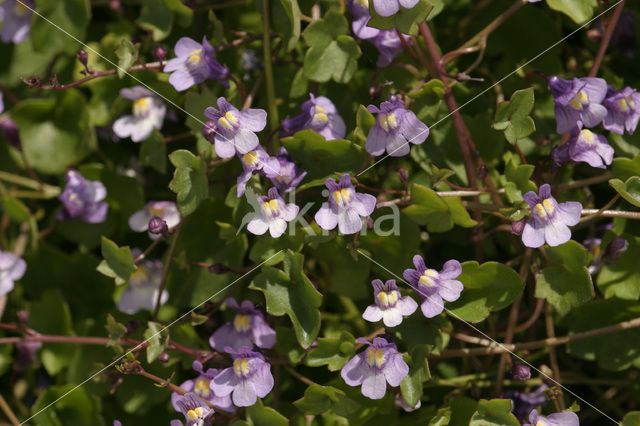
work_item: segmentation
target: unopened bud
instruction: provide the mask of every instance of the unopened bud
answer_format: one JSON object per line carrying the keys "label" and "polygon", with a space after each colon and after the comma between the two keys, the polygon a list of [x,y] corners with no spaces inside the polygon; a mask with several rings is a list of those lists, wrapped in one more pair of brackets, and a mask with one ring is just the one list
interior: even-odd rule
{"label": "unopened bud", "polygon": [[478,169],[478,175],[481,180],[483,180],[487,177],[488,173],[488,169],[487,169],[486,165],[482,164]]}
{"label": "unopened bud", "polygon": [[366,220],[366,224],[367,230],[373,230],[374,226],[374,222],[372,218],[371,217],[367,217]]}
{"label": "unopened bud", "polygon": [[86,67],[88,62],[88,54],[84,49],[80,49],[77,53],[77,58],[82,65]]}
{"label": "unopened bud", "polygon": [[407,170],[403,168],[399,168],[397,171],[399,178],[403,184],[404,185],[406,186],[408,182],[408,179],[409,175]]}
{"label": "unopened bud", "polygon": [[607,263],[614,264],[618,260],[619,256],[627,250],[628,246],[628,242],[624,239],[619,237],[614,237],[610,242],[605,249],[603,257]]}
{"label": "unopened bud", "polygon": [[133,333],[137,330],[139,325],[137,321],[128,321],[125,325],[126,330],[126,334],[128,335]]}
{"label": "unopened bud", "polygon": [[221,274],[225,273],[229,271],[229,269],[226,265],[218,264],[213,264],[208,267],[209,272],[215,274]]}
{"label": "unopened bud", "polygon": [[203,128],[202,133],[206,140],[207,140],[211,143],[215,143],[215,136],[217,129],[217,125],[215,121],[213,120],[209,120],[204,124]]}
{"label": "unopened bud", "polygon": [[530,367],[520,364],[513,364],[511,371],[511,374],[514,380],[523,381],[525,381],[531,378],[531,372]]}
{"label": "unopened bud", "polygon": [[170,356],[165,352],[161,352],[158,356],[158,361],[160,361],[162,363],[166,363],[170,361]]}
{"label": "unopened bud", "polygon": [[167,53],[166,49],[161,46],[162,45],[157,45],[155,48],[153,53],[155,58],[160,61],[161,61],[165,58]]}
{"label": "unopened bud", "polygon": [[512,234],[517,235],[521,235],[524,229],[524,227],[526,223],[525,219],[522,219],[511,223],[511,230]]}
{"label": "unopened bud", "polygon": [[4,117],[0,122],[0,130],[4,139],[13,147],[18,150],[22,150],[21,138],[20,140],[19,129],[16,123],[12,119],[8,117]]}
{"label": "unopened bud", "polygon": [[151,234],[159,235],[161,234],[166,236],[168,232],[168,227],[166,221],[161,218],[157,216],[155,216],[150,219],[148,226],[148,229]]}

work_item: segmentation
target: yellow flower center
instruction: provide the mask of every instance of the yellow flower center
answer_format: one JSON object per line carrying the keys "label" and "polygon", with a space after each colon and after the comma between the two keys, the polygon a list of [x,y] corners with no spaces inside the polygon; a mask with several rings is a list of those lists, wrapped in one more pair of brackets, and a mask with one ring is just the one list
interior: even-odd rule
{"label": "yellow flower center", "polygon": [[210,386],[210,380],[202,379],[198,379],[195,384],[194,391],[195,393],[206,398],[209,396],[211,391]]}
{"label": "yellow flower center", "polygon": [[583,139],[589,146],[593,146],[596,144],[596,140],[595,136],[591,131],[587,129],[583,129],[580,133],[579,137]]}
{"label": "yellow flower center", "polygon": [[204,413],[204,409],[201,407],[195,407],[197,408],[188,411],[187,414],[188,417],[193,420],[196,420],[203,417]]}
{"label": "yellow flower center", "polygon": [[20,17],[27,13],[30,10],[21,2],[16,2],[14,5],[14,12],[17,17]]}
{"label": "yellow flower center", "polygon": [[257,151],[252,151],[248,153],[243,155],[242,159],[245,164],[250,167],[254,166],[259,162],[257,154]]}
{"label": "yellow flower center", "polygon": [[384,131],[388,132],[391,129],[395,129],[399,126],[398,125],[397,119],[395,115],[396,114],[390,113],[386,114],[381,114],[380,117],[380,124]]}
{"label": "yellow flower center", "polygon": [[628,97],[621,98],[617,101],[620,111],[626,113],[635,108],[635,103],[631,97],[627,96]]}
{"label": "yellow flower center", "polygon": [[357,2],[363,6],[368,8],[369,7],[369,3],[368,0],[356,0]]}
{"label": "yellow flower center", "polygon": [[235,360],[234,359],[233,365],[234,373],[239,377],[246,376],[248,375],[250,371],[248,363],[248,360],[245,358],[240,358]]}
{"label": "yellow flower center", "polygon": [[383,291],[379,292],[377,296],[378,300],[380,304],[383,308],[387,308],[393,306],[394,306],[398,299],[398,292],[394,290],[393,290],[389,292],[388,293]]}
{"label": "yellow flower center", "polygon": [[238,119],[234,112],[233,111],[229,111],[217,121],[219,125],[227,130],[232,130],[238,123]]}
{"label": "yellow flower center", "polygon": [[138,266],[136,270],[131,274],[130,280],[134,283],[139,283],[148,279],[148,270],[143,266]]}
{"label": "yellow flower center", "polygon": [[234,321],[234,327],[236,331],[241,332],[246,332],[249,330],[250,326],[250,319],[248,315],[245,315],[239,314],[235,316]]}
{"label": "yellow flower center", "polygon": [[583,107],[588,104],[589,100],[587,95],[584,91],[580,90],[574,97],[571,101],[570,103],[572,107],[576,110],[582,110]]}
{"label": "yellow flower center", "polygon": [[188,57],[188,62],[192,64],[195,64],[201,61],[202,57],[202,49],[196,49],[191,52],[189,58]]}
{"label": "yellow flower center", "polygon": [[132,105],[133,114],[136,116],[140,116],[144,115],[149,111],[151,104],[151,97],[143,97],[133,101],[133,107]]}
{"label": "yellow flower center", "polygon": [[313,116],[313,121],[317,123],[323,124],[328,122],[328,118],[326,109],[321,106],[317,105],[315,108],[314,117]]}
{"label": "yellow flower center", "polygon": [[286,184],[290,183],[292,179],[293,178],[289,176],[285,176],[278,174],[275,178],[278,182],[282,182]]}
{"label": "yellow flower center", "polygon": [[369,348],[367,356],[367,362],[369,366],[374,366],[380,368],[384,365],[385,358],[384,354],[382,350],[378,348]]}
{"label": "yellow flower center", "polygon": [[263,209],[266,215],[271,216],[278,214],[279,210],[278,204],[277,200],[270,200],[268,201],[263,203]]}
{"label": "yellow flower center", "polygon": [[545,218],[552,215],[554,212],[554,208],[553,203],[550,199],[546,199],[541,203],[536,204],[536,209],[537,213],[540,218]]}
{"label": "yellow flower center", "polygon": [[338,205],[343,206],[349,203],[351,195],[350,192],[351,191],[347,188],[343,188],[333,192],[333,197],[335,201]]}
{"label": "yellow flower center", "polygon": [[420,278],[419,280],[419,284],[425,287],[432,287],[437,284],[436,283],[436,279],[438,278],[439,274],[438,272],[432,269],[427,269]]}

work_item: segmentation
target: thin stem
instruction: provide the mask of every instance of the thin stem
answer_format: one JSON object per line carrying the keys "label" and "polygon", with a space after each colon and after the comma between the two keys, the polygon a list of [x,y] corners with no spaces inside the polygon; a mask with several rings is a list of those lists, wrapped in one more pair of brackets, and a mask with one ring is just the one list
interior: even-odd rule
{"label": "thin stem", "polygon": [[607,21],[605,33],[601,41],[597,54],[595,58],[594,63],[588,75],[590,77],[594,77],[597,75],[605,54],[608,47],[617,23],[620,17],[624,7],[626,0],[621,0],[616,7],[611,18]]}
{"label": "thin stem", "polygon": [[[549,346],[549,356],[553,374],[553,378],[556,383],[561,384],[560,372],[558,364],[557,354],[553,346]],[[555,338],[555,333],[553,321],[552,310],[551,305],[547,303],[545,311],[545,324],[547,335],[549,339]],[[559,406],[559,411],[564,410],[564,400],[562,397],[558,397],[553,400],[555,401],[556,399]]]}
{"label": "thin stem", "polygon": [[7,417],[13,426],[19,426],[20,422],[19,421],[2,395],[0,395],[0,407]]}
{"label": "thin stem", "polygon": [[299,373],[294,369],[288,365],[283,363],[283,367],[293,376],[302,382],[310,386],[310,385],[314,385],[318,383],[316,383]]}
{"label": "thin stem", "polygon": [[243,100],[243,103],[246,102],[247,96],[246,92],[244,88],[238,81],[235,77],[229,73],[227,76],[227,79],[233,82],[241,96]]}
{"label": "thin stem", "polygon": [[603,212],[614,205],[616,201],[620,198],[620,194],[616,192],[616,195],[605,205],[592,215],[586,216],[581,218],[579,222],[585,222],[598,217]]}
{"label": "thin stem", "polygon": [[267,101],[268,105],[270,126],[272,130],[276,129],[279,125],[278,110],[275,101],[275,93],[274,78],[271,60],[271,47],[269,16],[269,0],[262,0],[263,14],[263,59],[266,83],[267,95]]}
{"label": "thin stem", "polygon": [[162,276],[161,281],[156,299],[154,312],[153,315],[155,321],[161,304],[161,297],[165,286],[168,273],[177,242],[182,228],[183,222],[181,222],[175,229],[173,237],[168,253],[167,258],[163,267]]}
{"label": "thin stem", "polygon": [[594,209],[582,209],[582,215],[585,216],[593,215],[597,214],[601,217],[622,218],[640,220],[640,212],[631,211],[627,211],[607,210],[602,211]]}
{"label": "thin stem", "polygon": [[164,240],[164,238],[158,238],[152,242],[143,253],[142,253],[134,259],[134,263],[137,264],[146,258],[148,255],[160,242]]}
{"label": "thin stem", "polygon": [[570,189],[581,187],[608,181],[608,180],[612,178],[612,175],[609,171],[600,175],[571,182],[564,184],[560,184],[556,187],[558,192],[563,192]]}
{"label": "thin stem", "polygon": [[27,178],[23,176],[18,175],[2,171],[0,171],[0,179],[7,182],[22,186],[32,189],[36,191],[40,191],[44,194],[51,195],[49,196],[54,197],[60,194],[60,189],[59,187],[43,184],[33,179]]}
{"label": "thin stem", "polygon": [[250,92],[247,96],[243,105],[242,109],[245,109],[250,108],[256,95],[259,88],[264,80],[265,75],[265,71],[262,71],[259,76],[257,80],[255,82]]}

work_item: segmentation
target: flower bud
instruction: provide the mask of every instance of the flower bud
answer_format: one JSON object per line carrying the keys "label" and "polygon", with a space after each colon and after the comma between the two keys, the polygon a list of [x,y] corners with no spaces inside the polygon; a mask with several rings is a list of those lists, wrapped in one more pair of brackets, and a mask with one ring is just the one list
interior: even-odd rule
{"label": "flower bud", "polygon": [[12,119],[7,116],[0,121],[0,130],[2,133],[2,135],[10,145],[16,149],[21,150],[22,146],[20,137],[19,133],[19,129],[16,123]]}
{"label": "flower bud", "polygon": [[511,230],[512,234],[517,235],[521,235],[524,229],[526,222],[524,219],[522,219],[511,223]]}
{"label": "flower bud", "polygon": [[210,143],[214,143],[215,139],[214,140],[217,129],[217,125],[215,121],[213,120],[209,120],[204,124],[202,133],[206,140],[210,142]]}
{"label": "flower bud", "polygon": [[88,62],[88,53],[83,49],[79,49],[76,55],[78,57],[77,58],[82,65],[86,67]]}
{"label": "flower bud", "polygon": [[162,45],[157,45],[155,48],[153,53],[155,58],[160,61],[161,61],[165,58],[167,53],[166,49],[161,46]]}
{"label": "flower bud", "polygon": [[627,250],[628,246],[628,242],[624,239],[619,237],[614,237],[607,246],[604,252],[603,257],[607,263],[614,264],[618,260],[619,256]]}
{"label": "flower bud", "polygon": [[404,185],[406,186],[408,182],[408,179],[409,175],[407,170],[403,168],[399,168],[397,171],[399,178],[403,184]]}
{"label": "flower bud", "polygon": [[366,224],[367,230],[373,230],[374,226],[374,222],[372,218],[371,217],[367,217],[366,220]]}
{"label": "flower bud", "polygon": [[149,220],[148,229],[151,234],[162,235],[166,236],[168,232],[168,226],[165,220],[157,216],[154,216]]}
{"label": "flower bud", "polygon": [[170,356],[165,352],[161,352],[158,356],[158,361],[160,361],[162,363],[166,363],[170,361]]}
{"label": "flower bud", "polygon": [[482,164],[478,169],[478,175],[481,180],[484,180],[488,174],[488,170],[486,166],[487,165]]}
{"label": "flower bud", "polygon": [[525,365],[519,364],[513,364],[511,371],[511,374],[514,380],[521,381],[525,381],[531,378],[531,372],[529,367]]}

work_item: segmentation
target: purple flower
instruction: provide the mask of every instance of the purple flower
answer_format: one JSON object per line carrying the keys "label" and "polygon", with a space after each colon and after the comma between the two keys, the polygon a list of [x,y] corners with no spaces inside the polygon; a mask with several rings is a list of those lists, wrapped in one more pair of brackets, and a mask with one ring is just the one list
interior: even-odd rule
{"label": "purple flower", "polygon": [[538,414],[537,410],[533,409],[529,416],[529,422],[522,426],[579,426],[579,421],[578,416],[574,412],[566,411],[552,414],[546,417]]}
{"label": "purple flower", "polygon": [[[155,307],[159,289],[161,283],[163,266],[161,261],[157,260],[143,260],[129,278],[129,285],[123,293],[117,303],[117,307],[121,312],[129,314],[134,314],[141,309],[152,311]],[[160,302],[162,306],[168,299],[169,295],[167,291],[163,290]],[[131,251],[134,258],[140,255],[140,250],[135,249]]]}
{"label": "purple flower", "polygon": [[389,280],[383,284],[381,280],[377,279],[372,281],[372,285],[374,289],[374,293],[375,305],[368,306],[362,316],[366,320],[372,322],[376,322],[382,319],[386,327],[394,327],[402,323],[403,316],[410,316],[417,308],[417,303],[409,296],[402,297],[399,291],[395,280]]}
{"label": "purple flower", "polygon": [[[157,217],[165,221],[170,232],[172,230],[180,223],[181,217],[175,202],[169,201],[150,201],[140,210],[131,215],[128,221],[131,229],[136,232],[141,232],[148,231],[149,227],[149,223],[152,218]],[[160,234],[153,234],[149,231],[149,237],[155,240],[160,237]]]}
{"label": "purple flower", "polygon": [[205,116],[211,119],[215,125],[214,132],[215,151],[218,156],[222,158],[229,158],[237,153],[241,155],[247,153],[256,148],[259,144],[258,138],[254,132],[262,131],[266,125],[266,111],[259,109],[247,109],[240,111],[228,102],[224,97],[220,97],[217,101],[218,109],[211,107],[206,108],[204,112]]}
{"label": "purple flower", "polygon": [[26,367],[32,363],[37,359],[37,352],[42,345],[40,341],[24,341],[16,343],[16,347],[15,364],[18,369],[22,369]]}
{"label": "purple flower", "polygon": [[247,228],[250,232],[256,235],[262,235],[268,231],[273,238],[278,238],[284,233],[287,227],[287,223],[295,219],[299,211],[299,207],[292,203],[286,204],[284,200],[279,194],[277,188],[273,187],[268,190],[268,196],[262,196],[258,197],[258,205],[259,209],[248,223]]}
{"label": "purple flower", "polygon": [[101,201],[108,195],[106,189],[102,183],[98,181],[90,181],[86,179],[78,172],[70,168],[66,173],[66,185],[64,191],[58,198],[63,203],[63,208],[57,215],[58,220],[63,221],[77,219],[89,223],[101,223],[105,221],[109,204]]}
{"label": "purple flower", "polygon": [[613,160],[614,150],[607,142],[606,137],[595,134],[586,128],[576,132],[575,129],[571,139],[565,144],[552,150],[552,157],[556,167],[569,161],[584,162],[595,168],[605,169],[607,165],[611,164]]}
{"label": "purple flower", "polygon": [[354,356],[341,370],[341,376],[346,383],[351,386],[361,386],[361,391],[364,396],[373,399],[381,399],[385,395],[387,382],[393,387],[397,387],[408,374],[409,368],[394,343],[390,343],[383,338],[377,337],[371,343],[361,337],[356,341],[370,346],[366,350]]}
{"label": "purple flower", "polygon": [[603,128],[623,135],[625,129],[630,134],[634,133],[640,119],[640,94],[634,89],[626,86],[623,90],[617,91],[609,88],[606,99],[602,103],[607,109],[607,114],[603,122]]}
{"label": "purple flower", "polygon": [[296,164],[292,161],[284,147],[281,147],[275,158],[279,161],[279,171],[276,176],[270,179],[276,188],[283,194],[289,192],[297,187],[307,174],[307,171],[301,171]]}
{"label": "purple flower", "polygon": [[390,16],[396,14],[400,10],[400,6],[408,9],[412,8],[417,4],[419,0],[373,0],[373,5],[375,10],[380,16],[385,17]]}
{"label": "purple flower", "polygon": [[209,79],[214,79],[220,82],[224,86],[228,88],[229,84],[227,80],[228,69],[214,59],[215,50],[204,37],[201,45],[189,37],[183,37],[179,39],[174,48],[175,53],[177,57],[168,61],[164,68],[163,72],[172,72],[169,81],[177,91],[183,91],[194,85]]}
{"label": "purple flower", "polygon": [[401,393],[397,393],[395,400],[395,403],[396,407],[401,408],[406,412],[412,412],[421,408],[421,400],[419,399],[414,407],[409,406],[403,397]]}
{"label": "purple flower", "polygon": [[568,227],[575,225],[579,222],[581,216],[582,206],[580,202],[573,202],[557,203],[556,199],[551,195],[550,186],[544,183],[539,189],[539,195],[532,191],[527,192],[524,196],[524,200],[528,203],[531,209],[532,216],[525,225],[522,235],[522,239],[525,246],[535,248],[542,246],[545,242],[553,247],[567,242],[571,237],[571,233]]}
{"label": "purple flower", "polygon": [[291,135],[303,129],[311,129],[321,135],[327,140],[341,139],[345,137],[346,133],[346,127],[335,106],[329,99],[323,96],[316,97],[310,93],[310,99],[302,104],[301,108],[303,112],[299,115],[291,119],[287,119],[282,122],[283,136]]}
{"label": "purple flower", "polygon": [[8,293],[14,288],[14,282],[22,278],[26,270],[26,262],[9,251],[0,251],[0,296],[6,295]]}
{"label": "purple flower", "polygon": [[243,168],[243,173],[238,176],[237,181],[237,196],[240,197],[245,193],[246,185],[254,173],[261,172],[268,178],[275,178],[280,170],[280,163],[277,158],[269,156],[267,152],[259,145],[254,150],[242,155],[238,154]]}
{"label": "purple flower", "polygon": [[254,405],[258,397],[263,398],[271,391],[274,385],[274,380],[270,370],[270,365],[260,353],[254,352],[248,348],[244,347],[239,348],[237,352],[228,346],[225,351],[231,355],[233,359],[233,363],[232,367],[225,369],[216,376],[211,383],[211,387],[217,397],[222,397],[232,395],[233,404],[238,407],[245,407]]}
{"label": "purple flower", "polygon": [[[236,409],[232,404],[230,396],[221,397],[217,397],[210,388],[210,384],[213,379],[219,372],[219,370],[210,368],[204,371],[202,363],[196,360],[192,363],[192,368],[200,375],[193,379],[183,382],[179,387],[189,392],[192,392],[199,398],[212,404],[213,406],[225,411],[232,412]],[[173,406],[176,411],[181,411],[178,402],[183,396],[174,392],[171,396],[171,401]]]}
{"label": "purple flower", "polygon": [[148,138],[152,133],[154,129],[160,130],[166,113],[166,107],[162,101],[150,91],[140,86],[136,86],[130,89],[122,89],[119,94],[125,98],[133,101],[132,109],[133,115],[125,115],[117,119],[113,124],[113,131],[118,137],[123,138],[131,137],[133,142],[139,142]]}
{"label": "purple flower", "polygon": [[424,260],[420,255],[413,256],[413,263],[416,269],[406,269],[403,273],[404,278],[423,299],[421,309],[426,318],[431,318],[437,316],[444,310],[444,300],[452,302],[458,299],[464,287],[460,281],[454,280],[462,273],[461,264],[456,260],[450,260],[445,263],[441,272],[426,267]]}
{"label": "purple flower", "polygon": [[216,330],[210,338],[209,341],[210,346],[220,352],[224,350],[225,346],[236,350],[242,347],[252,348],[254,345],[260,348],[270,349],[276,344],[276,333],[267,323],[262,312],[258,309],[254,307],[253,303],[247,300],[243,301],[240,306],[233,298],[227,298],[225,302],[228,308],[237,311],[233,321],[225,324]]}
{"label": "purple flower", "polygon": [[511,399],[512,403],[512,411],[517,418],[521,419],[526,418],[533,408],[540,407],[544,408],[548,401],[544,391],[549,388],[547,385],[543,384],[535,390],[529,393],[525,393],[520,391],[507,390],[504,394],[505,398]]}
{"label": "purple flower", "polygon": [[405,108],[403,102],[395,96],[391,95],[389,100],[382,103],[379,109],[373,105],[369,105],[367,109],[369,112],[378,114],[376,122],[369,132],[366,142],[366,151],[373,155],[380,155],[386,150],[390,156],[402,156],[408,154],[410,150],[410,143],[419,144],[423,143],[429,134],[429,129],[425,124],[418,120],[413,112]]}
{"label": "purple flower", "polygon": [[614,237],[609,243],[605,249],[602,256],[607,264],[615,264],[621,254],[625,252],[628,248],[628,243],[625,239],[618,237]]}
{"label": "purple flower", "polygon": [[572,80],[566,80],[553,76],[548,81],[550,91],[554,98],[555,104],[554,110],[557,123],[557,133],[566,133],[570,132],[576,128],[580,129],[584,126],[589,128],[594,127],[600,123],[607,115],[607,109],[601,104],[607,93],[607,85],[606,81],[600,78],[575,78]]}
{"label": "purple flower", "polygon": [[531,378],[531,371],[529,366],[520,364],[513,364],[511,371],[511,374],[515,381],[516,380],[521,381],[525,381]]}
{"label": "purple flower", "polygon": [[[0,119],[0,130],[3,136],[10,145],[16,149],[21,150],[22,146],[18,125],[8,116],[3,117],[5,118]],[[2,112],[2,102],[1,91],[0,94],[0,112]]]}
{"label": "purple flower", "polygon": [[[368,40],[372,44],[377,48],[380,54],[377,60],[376,66],[382,68],[390,65],[395,58],[403,53],[404,47],[401,38],[395,30],[387,30],[383,31],[380,31],[376,37]],[[403,34],[402,36],[409,44],[412,40],[407,36]]]}
{"label": "purple flower", "polygon": [[338,226],[340,233],[345,234],[353,234],[359,231],[362,227],[362,217],[368,217],[375,210],[376,198],[369,194],[360,194],[355,191],[351,182],[351,178],[349,174],[343,174],[338,183],[332,178],[325,180],[325,185],[329,191],[328,198],[328,202],[323,203],[320,209],[315,215],[315,220],[322,229],[331,230]]}
{"label": "purple flower", "polygon": [[212,417],[215,412],[206,403],[195,394],[190,392],[185,394],[176,401],[176,404],[181,412],[185,415],[186,426],[202,426],[211,424]]}
{"label": "purple flower", "polygon": [[21,2],[14,0],[6,0],[0,3],[0,22],[3,23],[0,32],[0,37],[4,43],[13,43],[17,44],[22,42],[29,37],[31,24],[31,18],[33,13],[31,9],[35,8],[35,3],[31,0],[21,0]]}

